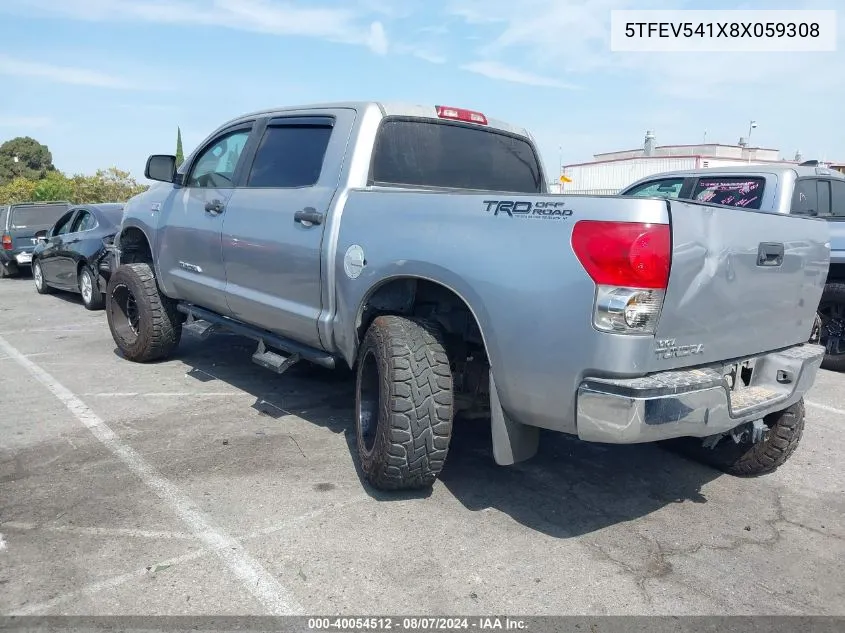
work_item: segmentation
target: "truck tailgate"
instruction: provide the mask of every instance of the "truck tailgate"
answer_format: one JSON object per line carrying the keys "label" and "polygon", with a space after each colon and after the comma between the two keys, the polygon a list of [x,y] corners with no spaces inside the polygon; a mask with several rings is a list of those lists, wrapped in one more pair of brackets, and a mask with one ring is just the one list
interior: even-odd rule
{"label": "truck tailgate", "polygon": [[829,265],[829,230],[826,222],[822,220],[671,200],[669,207],[672,231],[673,253],[669,282],[655,337],[655,348],[649,364],[652,371],[742,358],[804,342],[809,338]]}

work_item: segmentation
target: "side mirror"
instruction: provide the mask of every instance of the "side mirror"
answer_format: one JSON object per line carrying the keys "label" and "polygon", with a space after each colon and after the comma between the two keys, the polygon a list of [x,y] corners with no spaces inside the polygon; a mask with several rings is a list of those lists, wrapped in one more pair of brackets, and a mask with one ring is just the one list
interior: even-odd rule
{"label": "side mirror", "polygon": [[174,182],[176,171],[176,157],[172,155],[151,155],[147,161],[145,169],[145,177],[151,180],[166,182]]}

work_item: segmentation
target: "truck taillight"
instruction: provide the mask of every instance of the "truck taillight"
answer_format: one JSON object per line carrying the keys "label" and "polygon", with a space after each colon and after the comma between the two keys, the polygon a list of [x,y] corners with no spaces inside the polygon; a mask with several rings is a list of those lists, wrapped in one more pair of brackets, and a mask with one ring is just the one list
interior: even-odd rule
{"label": "truck taillight", "polygon": [[584,220],[575,224],[572,235],[572,247],[581,264],[597,286],[593,323],[597,329],[612,332],[638,334],[652,334],[656,327],[668,283],[671,258],[671,235],[669,225],[640,223]]}
{"label": "truck taillight", "polygon": [[13,247],[11,235],[5,234],[2,237],[2,248],[5,250],[12,250]]}
{"label": "truck taillight", "polygon": [[445,106],[436,106],[437,114],[439,118],[448,119],[466,122],[477,123],[483,125],[487,125],[488,121],[485,115],[481,113],[464,109]]}

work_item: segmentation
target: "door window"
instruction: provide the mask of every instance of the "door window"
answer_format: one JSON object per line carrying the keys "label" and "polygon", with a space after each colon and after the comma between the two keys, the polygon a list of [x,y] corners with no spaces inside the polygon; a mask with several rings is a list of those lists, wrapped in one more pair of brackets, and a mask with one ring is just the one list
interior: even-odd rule
{"label": "door window", "polygon": [[628,191],[624,195],[640,197],[649,197],[678,198],[684,182],[684,178],[672,178],[668,179],[662,179],[643,183]]}
{"label": "door window", "polygon": [[818,192],[815,179],[801,179],[796,181],[791,208],[791,213],[802,215],[815,215],[818,211]]}
{"label": "door window", "polygon": [[240,130],[224,136],[214,141],[199,154],[193,166],[186,183],[190,187],[213,188],[233,188],[234,174],[245,145],[250,134],[250,130]]}
{"label": "door window", "polygon": [[332,132],[332,127],[323,125],[283,125],[268,127],[257,150],[249,175],[247,183],[248,187],[296,188],[314,186],[319,179],[326,151]]}
{"label": "door window", "polygon": [[845,181],[837,180],[830,181],[832,195],[831,196],[831,213],[833,217],[845,217]]}
{"label": "door window", "polygon": [[56,223],[51,233],[51,236],[64,235],[70,232],[71,224],[71,220],[75,212],[76,211],[71,211],[66,214],[59,219]]}
{"label": "door window", "polygon": [[97,226],[97,222],[93,214],[86,210],[82,210],[74,221],[70,232],[74,233],[86,231],[93,229]]}
{"label": "door window", "polygon": [[760,209],[766,179],[759,177],[713,177],[711,178],[700,178],[694,188],[692,196],[693,200],[720,205],[754,209]]}

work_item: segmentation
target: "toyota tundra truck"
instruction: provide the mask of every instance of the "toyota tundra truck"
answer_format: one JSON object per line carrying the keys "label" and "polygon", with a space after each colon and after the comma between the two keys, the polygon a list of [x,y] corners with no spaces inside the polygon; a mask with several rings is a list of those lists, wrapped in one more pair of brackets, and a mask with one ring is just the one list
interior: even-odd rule
{"label": "toyota tundra truck", "polygon": [[158,184],[129,200],[114,246],[114,267],[107,291],[107,319],[116,344],[127,361],[145,362],[173,355],[184,333],[203,339],[220,330],[255,340],[254,362],[280,374],[299,361],[355,372],[354,420],[358,459],[367,482],[378,489],[430,487],[446,463],[454,420],[467,415],[490,417],[494,461],[507,466],[534,456],[542,429],[568,433],[591,443],[671,442],[726,472],[746,477],[773,471],[792,455],[804,431],[804,395],[815,379],[825,348],[808,342],[830,260],[828,224],[816,218],[753,212],[709,203],[644,197],[550,195],[536,146],[528,131],[463,108],[362,102],[292,107],[255,112],[229,121],[210,134],[178,169],[173,155],[151,155],[144,173]]}

